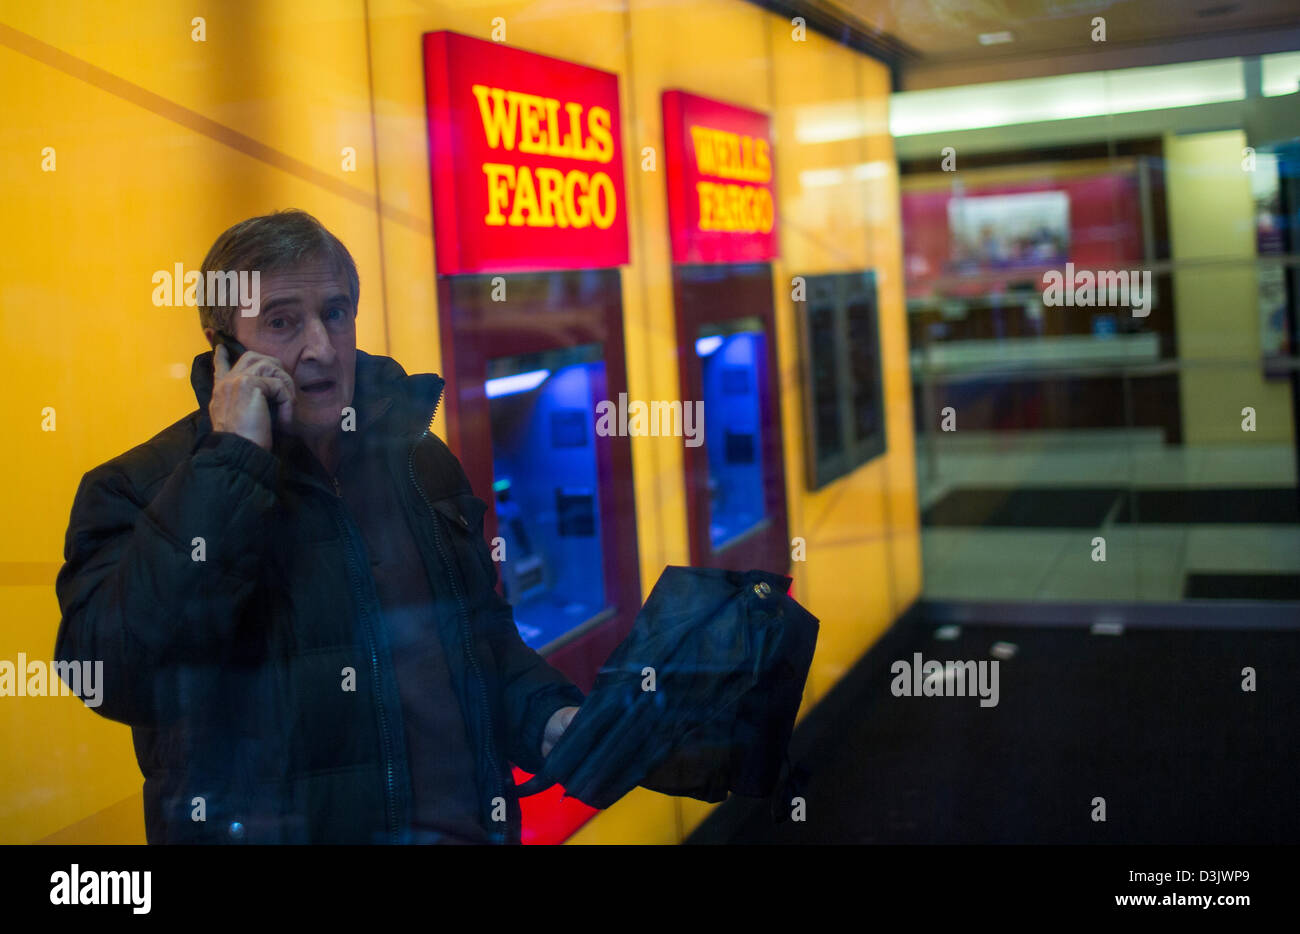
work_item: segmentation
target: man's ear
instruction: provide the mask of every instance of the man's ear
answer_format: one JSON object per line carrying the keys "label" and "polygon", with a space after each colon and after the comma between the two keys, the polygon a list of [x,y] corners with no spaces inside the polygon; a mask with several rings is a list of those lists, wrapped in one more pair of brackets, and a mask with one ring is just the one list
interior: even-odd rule
{"label": "man's ear", "polygon": [[204,327],[203,330],[204,335],[212,349],[215,350],[217,344],[216,333],[216,329],[209,327]]}

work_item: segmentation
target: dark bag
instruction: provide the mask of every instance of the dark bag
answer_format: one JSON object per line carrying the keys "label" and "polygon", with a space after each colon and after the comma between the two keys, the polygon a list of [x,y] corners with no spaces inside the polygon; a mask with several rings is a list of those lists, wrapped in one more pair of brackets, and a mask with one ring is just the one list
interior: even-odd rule
{"label": "dark bag", "polygon": [[730,792],[762,798],[777,787],[814,650],[819,621],[786,594],[791,578],[758,570],[745,572],[670,566],[661,575],[627,638],[614,649],[575,718],[548,756],[543,771],[518,789],[521,796],[533,795],[559,782],[570,796],[598,809],[608,807],[637,785],[659,792],[718,803]]}

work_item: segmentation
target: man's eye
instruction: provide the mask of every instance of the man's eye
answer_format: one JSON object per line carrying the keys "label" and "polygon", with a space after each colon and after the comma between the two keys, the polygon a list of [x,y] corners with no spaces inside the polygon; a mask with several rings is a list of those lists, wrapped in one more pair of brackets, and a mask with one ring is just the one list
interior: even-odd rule
{"label": "man's eye", "polygon": [[285,323],[285,319],[281,317],[277,317],[269,320],[268,325],[273,329],[283,329]]}
{"label": "man's eye", "polygon": [[327,311],[327,315],[329,316],[329,320],[338,320],[342,319],[344,315],[344,311],[341,307],[335,306]]}

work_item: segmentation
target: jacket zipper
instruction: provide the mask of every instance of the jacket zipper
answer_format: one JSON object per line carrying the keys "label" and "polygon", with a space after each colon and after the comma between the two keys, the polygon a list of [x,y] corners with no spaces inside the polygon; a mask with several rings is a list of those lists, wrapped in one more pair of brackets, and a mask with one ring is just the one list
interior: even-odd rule
{"label": "jacket zipper", "polygon": [[[481,704],[479,712],[480,730],[480,752],[484,761],[494,766],[494,757],[490,757],[487,742],[490,731],[486,720],[489,703],[477,659],[473,651],[469,630],[468,611],[451,563],[443,544],[437,515],[425,492],[419,483],[415,473],[414,460],[416,445],[429,433],[427,427],[420,439],[411,447],[408,457],[408,469],[411,481],[429,511],[433,521],[434,541],[457,602],[463,644],[479,689]],[[505,797],[498,771],[493,769],[493,787],[504,801]],[[440,393],[430,417],[431,424],[441,398]],[[492,835],[503,839],[505,834],[489,831]]]}
{"label": "jacket zipper", "polygon": [[336,477],[331,477],[339,504],[335,519],[343,534],[346,550],[350,586],[358,607],[361,609],[374,689],[373,694],[380,721],[385,754],[386,800],[388,830],[393,843],[399,842],[395,796],[395,772],[392,745],[392,733],[382,699],[377,645],[372,626],[371,618],[362,596],[354,538],[350,526],[345,517],[341,501],[341,487]]}

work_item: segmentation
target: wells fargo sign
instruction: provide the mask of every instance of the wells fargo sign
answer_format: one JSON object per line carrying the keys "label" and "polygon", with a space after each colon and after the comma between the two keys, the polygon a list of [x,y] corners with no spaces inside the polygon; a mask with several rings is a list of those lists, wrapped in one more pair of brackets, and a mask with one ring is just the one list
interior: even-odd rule
{"label": "wells fargo sign", "polygon": [[629,262],[617,75],[447,31],[424,35],[429,146],[438,273],[443,274],[610,267]]}
{"label": "wells fargo sign", "polygon": [[770,118],[766,115],[680,91],[666,91],[663,98],[667,190],[673,261],[679,263],[723,263],[760,261],[779,256],[776,223],[776,202]]}

